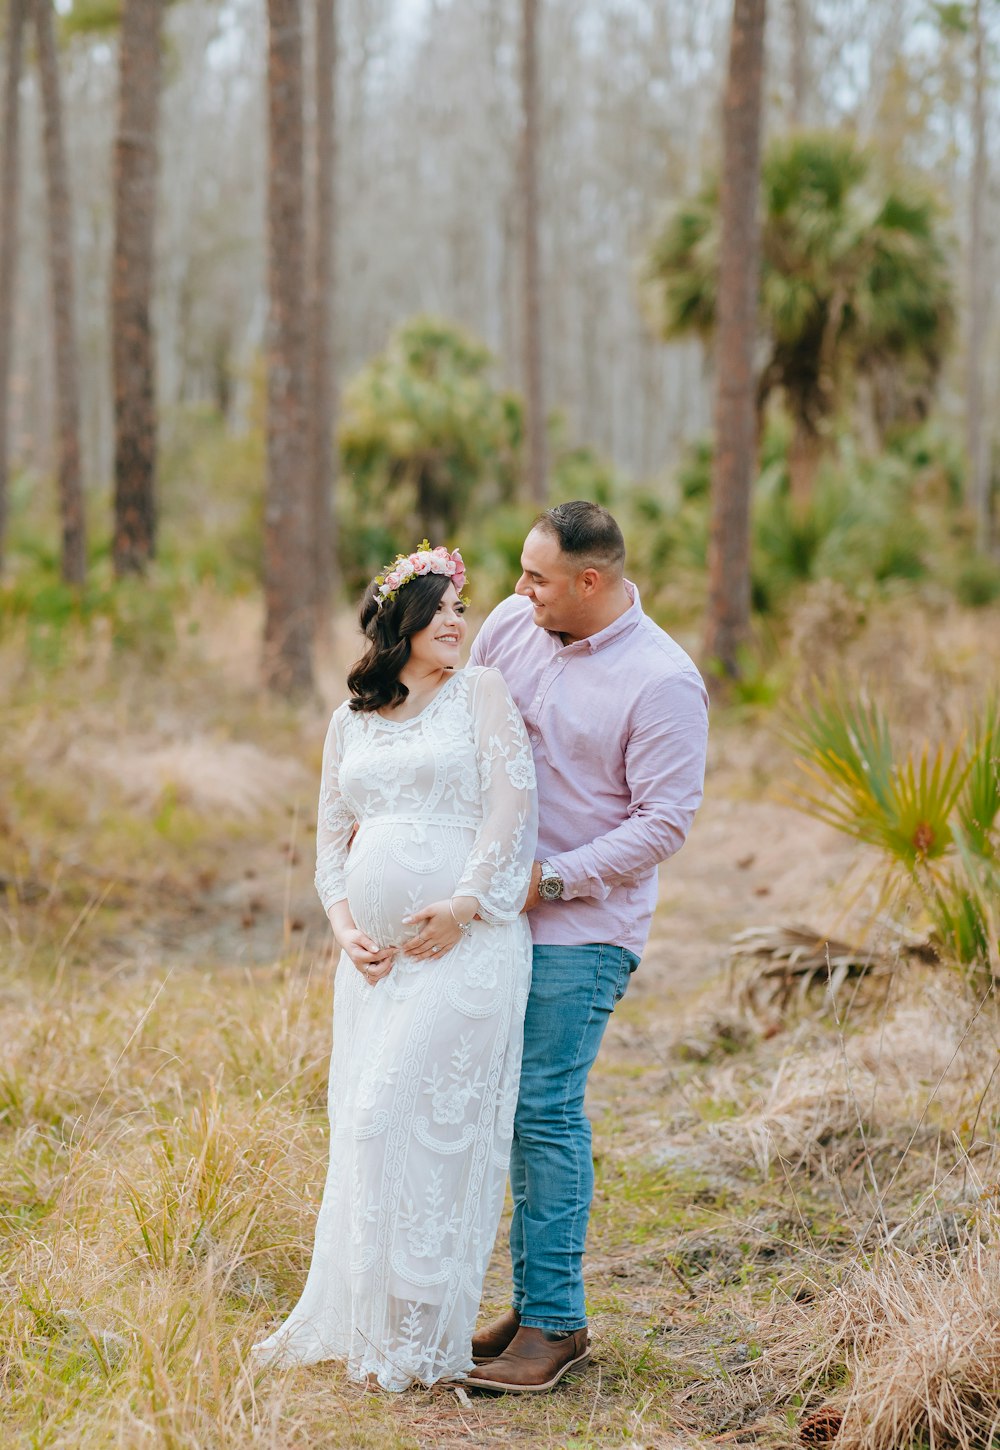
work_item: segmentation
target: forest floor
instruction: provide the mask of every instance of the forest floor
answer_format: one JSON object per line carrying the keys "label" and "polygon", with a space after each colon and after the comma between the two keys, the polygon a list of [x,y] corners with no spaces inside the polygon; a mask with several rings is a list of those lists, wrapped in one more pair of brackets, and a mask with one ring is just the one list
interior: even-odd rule
{"label": "forest floor", "polygon": [[[494,1398],[439,1389],[394,1396],[361,1392],[331,1364],[282,1374],[253,1372],[247,1347],[294,1302],[306,1267],[323,1174],[332,959],[311,882],[314,797],[326,711],[263,702],[255,689],[257,615],[252,605],[202,603],[197,630],[184,631],[154,667],[80,639],[59,665],[40,665],[23,638],[0,647],[0,1009],[0,1442],[5,1446],[303,1447],[792,1445],[833,1443],[838,1447],[991,1444],[995,1426],[933,1440],[933,1406],[973,1378],[967,1346],[941,1351],[941,1327],[995,1334],[999,1271],[988,1245],[1000,1186],[996,1149],[1000,1023],[984,993],[908,950],[904,903],[879,903],[874,866],[853,844],[783,803],[795,766],[769,717],[731,712],[714,720],[705,803],[685,849],[662,870],[660,906],[643,964],[613,1017],[589,1089],[597,1180],[586,1266],[594,1361],[551,1396]],[[1000,620],[953,611],[920,622],[904,607],[862,627],[849,644],[850,668],[884,686],[909,730],[934,735],[953,727],[982,686],[982,655]],[[732,952],[734,935],[805,925],[807,946],[842,938],[875,965],[830,976],[820,945],[815,980],[764,976],[776,959]],[[503,1228],[487,1283],[485,1313],[504,1307],[507,1270]],[[322,682],[328,706],[337,699],[345,649],[328,652]]]}

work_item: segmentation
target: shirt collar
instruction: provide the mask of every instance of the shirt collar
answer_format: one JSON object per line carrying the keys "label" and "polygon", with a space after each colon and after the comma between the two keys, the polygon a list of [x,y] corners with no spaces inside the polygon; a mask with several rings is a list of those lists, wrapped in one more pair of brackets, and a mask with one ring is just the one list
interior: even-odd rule
{"label": "shirt collar", "polygon": [[625,578],[624,583],[625,589],[631,600],[629,608],[603,630],[562,647],[559,635],[554,633],[551,636],[557,645],[568,651],[595,653],[633,630],[638,624],[643,614],[638,588],[630,581]]}

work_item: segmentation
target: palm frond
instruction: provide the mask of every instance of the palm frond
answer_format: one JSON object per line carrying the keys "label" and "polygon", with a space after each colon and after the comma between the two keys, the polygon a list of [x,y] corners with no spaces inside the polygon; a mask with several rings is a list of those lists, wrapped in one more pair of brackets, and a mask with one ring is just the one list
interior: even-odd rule
{"label": "palm frond", "polygon": [[996,864],[974,856],[963,844],[960,834],[956,833],[961,867],[931,884],[926,903],[935,938],[942,955],[964,966],[984,968],[995,978],[1000,977],[1000,873]]}
{"label": "palm frond", "polygon": [[1000,811],[1000,694],[994,694],[986,703],[975,734],[970,767],[958,808],[958,816],[964,839],[971,851],[983,858],[996,860],[998,855],[997,828]]}
{"label": "palm frond", "polygon": [[951,846],[953,839],[951,820],[968,773],[970,763],[966,758],[962,741],[949,751],[942,745],[932,754],[929,746],[923,746],[918,767],[910,755],[895,773],[892,815],[886,819],[883,829],[884,848],[898,859],[913,868],[923,863],[940,859]]}
{"label": "palm frond", "polygon": [[897,765],[888,721],[879,707],[862,694],[852,698],[841,688],[820,692],[787,721],[784,733],[798,755],[798,763],[810,784],[791,788],[790,804],[861,842],[872,845],[911,872],[942,857],[953,844],[952,818],[971,766],[961,742],[949,750],[940,745],[934,752],[926,745],[916,761],[911,755]]}

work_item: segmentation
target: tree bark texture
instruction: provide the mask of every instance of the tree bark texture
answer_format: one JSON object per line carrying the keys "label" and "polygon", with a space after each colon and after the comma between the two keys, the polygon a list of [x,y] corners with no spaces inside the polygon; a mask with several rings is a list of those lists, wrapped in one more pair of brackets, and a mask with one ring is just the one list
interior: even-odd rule
{"label": "tree bark texture", "polygon": [[17,266],[20,187],[20,84],[23,62],[23,40],[26,0],[7,0],[6,59],[4,81],[2,154],[0,158],[0,303],[0,573],[2,573],[7,529],[9,456],[10,378],[14,333],[14,292]]}
{"label": "tree bark texture", "polygon": [[760,239],[758,212],[766,0],[734,0],[723,121],[723,160],[720,199],[721,224],[716,342],[715,445],[712,474],[709,552],[709,608],[704,649],[714,672],[724,678],[739,675],[739,649],[748,640],[750,616],[750,509],[756,458],[754,357],[758,303]]}
{"label": "tree bark texture", "polygon": [[523,365],[526,406],[526,430],[529,496],[541,508],[547,499],[547,446],[543,366],[542,297],[538,171],[539,154],[540,108],[537,46],[538,40],[538,0],[522,0],[521,66],[522,118],[520,167],[523,235],[522,282]]}
{"label": "tree bark texture", "polygon": [[975,0],[973,11],[974,80],[972,113],[973,159],[970,181],[970,200],[968,286],[969,326],[967,345],[966,411],[966,448],[969,472],[968,499],[975,521],[977,547],[986,551],[991,543],[990,451],[989,433],[983,415],[983,381],[986,339],[988,332],[989,288],[985,272],[985,240],[984,221],[987,186],[986,88],[982,0]]}
{"label": "tree bark texture", "polygon": [[311,391],[310,426],[314,561],[315,605],[318,626],[325,631],[335,584],[335,529],[334,492],[337,473],[334,442],[336,423],[336,383],[332,329],[334,324],[336,203],[335,194],[336,152],[336,77],[338,58],[337,0],[316,0],[315,27],[315,81],[314,218],[311,303]]}
{"label": "tree bark texture", "polygon": [[62,535],[62,577],[67,583],[83,584],[86,573],[85,515],[81,464],[79,359],[76,332],[72,210],[69,186],[53,0],[34,0],[34,16],[44,115],[44,143],[47,179],[49,248],[53,318],[54,363],[58,437],[58,490]]}
{"label": "tree bark texture", "polygon": [[112,285],[112,363],[115,430],[114,465],[115,480],[114,563],[117,576],[143,572],[155,552],[157,431],[153,333],[151,313],[154,275],[154,247],[158,159],[158,116],[161,81],[161,33],[163,0],[125,0],[121,21],[118,125],[114,151],[114,231]]}
{"label": "tree bark texture", "polygon": [[305,302],[305,216],[302,25],[301,0],[268,0],[268,62],[269,142],[268,199],[268,273],[269,283],[267,421],[267,486],[264,547],[265,619],[263,675],[266,686],[281,693],[301,693],[311,688],[314,609],[313,496],[309,468]]}

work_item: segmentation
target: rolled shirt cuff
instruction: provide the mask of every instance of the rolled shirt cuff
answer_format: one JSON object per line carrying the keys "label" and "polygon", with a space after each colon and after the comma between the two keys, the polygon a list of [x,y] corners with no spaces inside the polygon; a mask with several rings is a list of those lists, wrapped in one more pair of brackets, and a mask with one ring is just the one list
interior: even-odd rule
{"label": "rolled shirt cuff", "polygon": [[544,859],[563,882],[562,900],[582,898],[605,900],[610,896],[612,888],[606,884],[597,873],[595,864],[587,861],[585,851],[578,850],[559,854],[547,854]]}

